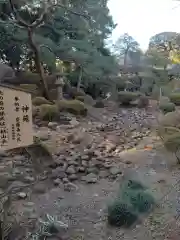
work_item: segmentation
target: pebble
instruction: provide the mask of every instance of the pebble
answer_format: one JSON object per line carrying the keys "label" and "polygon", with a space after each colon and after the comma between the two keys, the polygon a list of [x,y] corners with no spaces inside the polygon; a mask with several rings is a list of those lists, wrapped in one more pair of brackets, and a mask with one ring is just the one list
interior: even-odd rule
{"label": "pebble", "polygon": [[69,182],[65,184],[64,185],[64,191],[68,191],[69,192],[73,191],[78,190],[78,187],[74,184]]}
{"label": "pebble", "polygon": [[78,170],[78,172],[82,173],[85,172],[86,169],[83,167],[79,167]]}
{"label": "pebble", "polygon": [[60,178],[61,179],[66,177],[67,176],[64,169],[65,168],[59,167],[53,170],[52,169],[51,178],[52,179]]}
{"label": "pebble", "polygon": [[82,157],[81,155],[81,160],[85,160],[85,161],[89,160],[89,156],[87,155],[83,155]]}
{"label": "pebble", "polygon": [[72,174],[68,176],[68,178],[70,181],[74,181],[78,179],[78,178],[76,174]]}
{"label": "pebble", "polygon": [[58,186],[61,182],[62,181],[58,178],[53,181],[55,186]]}
{"label": "pebble", "polygon": [[56,130],[56,128],[58,124],[57,122],[49,122],[48,125],[48,127],[54,130]]}
{"label": "pebble", "polygon": [[70,166],[66,169],[66,173],[69,174],[75,174],[76,172],[75,168],[73,167],[75,166]]}
{"label": "pebble", "polygon": [[64,183],[68,183],[69,182],[68,178],[63,178],[62,181]]}
{"label": "pebble", "polygon": [[87,172],[90,173],[98,174],[99,173],[99,169],[95,167],[91,167],[87,169]]}
{"label": "pebble", "polygon": [[21,192],[17,194],[19,199],[25,199],[27,196],[28,195],[24,192]]}
{"label": "pebble", "polygon": [[35,181],[35,178],[30,176],[25,176],[24,178],[24,182],[29,183],[31,183]]}
{"label": "pebble", "polygon": [[96,174],[92,173],[90,173],[87,175],[82,177],[81,180],[86,182],[87,183],[96,183],[98,179]]}

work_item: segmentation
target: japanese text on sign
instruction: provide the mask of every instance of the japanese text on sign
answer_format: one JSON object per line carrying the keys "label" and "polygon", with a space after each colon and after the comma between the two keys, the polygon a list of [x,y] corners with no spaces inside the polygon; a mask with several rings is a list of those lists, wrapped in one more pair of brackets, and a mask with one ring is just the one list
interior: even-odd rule
{"label": "japanese text on sign", "polygon": [[0,149],[6,150],[15,148],[20,147],[27,146],[33,143],[32,119],[31,94],[22,91],[0,86]]}

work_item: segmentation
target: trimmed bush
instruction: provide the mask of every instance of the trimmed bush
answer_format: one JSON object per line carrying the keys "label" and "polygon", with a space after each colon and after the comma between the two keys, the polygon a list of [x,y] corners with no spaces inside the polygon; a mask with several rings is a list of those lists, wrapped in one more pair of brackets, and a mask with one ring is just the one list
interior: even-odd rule
{"label": "trimmed bush", "polygon": [[126,82],[123,80],[119,80],[119,81],[116,85],[117,90],[120,91],[124,91],[124,90],[126,87]]}
{"label": "trimmed bush", "polygon": [[169,97],[172,103],[173,102],[175,105],[180,106],[180,93],[171,93]]}
{"label": "trimmed bush", "polygon": [[43,97],[36,97],[32,100],[32,104],[35,106],[40,106],[44,104],[50,104],[48,105],[52,104],[52,103]]}
{"label": "trimmed bush", "polygon": [[20,88],[21,88],[28,91],[33,92],[38,90],[38,88],[36,84],[20,84]]}
{"label": "trimmed bush", "polygon": [[104,108],[104,104],[102,100],[97,100],[95,104],[94,105],[95,108]]}
{"label": "trimmed bush", "polygon": [[165,137],[164,140],[164,145],[167,150],[171,152],[176,152],[180,147],[180,132],[177,132],[175,133]]}
{"label": "trimmed bush", "polygon": [[140,96],[138,100],[138,103],[137,104],[139,108],[144,108],[148,106],[149,104],[149,98],[146,96]]}
{"label": "trimmed bush", "polygon": [[159,135],[164,145],[164,146],[169,152],[174,153],[178,161],[178,164],[180,164],[180,158],[178,152],[179,154],[180,146],[180,130],[178,128],[174,127],[163,127],[165,128],[159,127],[158,132]]}
{"label": "trimmed bush", "polygon": [[44,104],[39,107],[39,111],[38,115],[40,119],[45,121],[49,121],[49,122],[57,120],[59,116],[59,111],[57,106],[55,105]]}
{"label": "trimmed bush", "polygon": [[138,98],[139,94],[139,93],[134,92],[122,91],[118,93],[118,99],[121,104],[126,105],[130,104],[131,102],[136,100]]}
{"label": "trimmed bush", "polygon": [[85,92],[81,89],[78,91],[76,87],[72,87],[69,89],[69,93],[67,93],[71,96],[70,97],[74,99],[79,96],[85,96]]}
{"label": "trimmed bush", "polygon": [[169,97],[165,96],[161,96],[159,100],[159,102],[165,103],[169,103],[170,101]]}
{"label": "trimmed bush", "polygon": [[123,202],[119,199],[116,199],[112,204],[108,206],[108,223],[113,226],[120,227],[122,226],[129,227],[133,224],[135,223],[135,222],[138,218],[137,214],[134,212],[132,206],[127,204],[128,203]]}
{"label": "trimmed bush", "polygon": [[83,102],[84,102],[84,96],[76,96],[76,98],[75,99],[80,101]]}
{"label": "trimmed bush", "polygon": [[172,112],[170,112],[163,116],[159,118],[159,126],[162,127],[168,126],[180,128],[180,112],[176,111]]}
{"label": "trimmed bush", "polygon": [[86,116],[87,114],[87,109],[84,103],[78,100],[62,100],[58,102],[58,106],[60,111],[66,111],[77,115],[81,115]]}
{"label": "trimmed bush", "polygon": [[85,104],[92,106],[93,106],[95,101],[94,100],[90,95],[86,94],[85,96],[77,96],[75,99],[80,101],[84,103]]}
{"label": "trimmed bush", "polygon": [[160,102],[159,107],[160,110],[165,114],[169,112],[171,112],[175,111],[175,104],[171,102]]}

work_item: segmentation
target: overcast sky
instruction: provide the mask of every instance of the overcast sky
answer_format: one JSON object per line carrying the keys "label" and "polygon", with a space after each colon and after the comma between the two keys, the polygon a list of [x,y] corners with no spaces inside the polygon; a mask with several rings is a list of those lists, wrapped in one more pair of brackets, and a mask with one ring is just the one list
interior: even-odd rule
{"label": "overcast sky", "polygon": [[171,31],[180,32],[180,1],[166,0],[110,0],[108,5],[111,13],[115,21],[118,25],[114,31],[112,36],[113,42],[121,35],[126,32],[130,35],[134,37],[140,44],[142,49],[145,50],[148,46],[149,38],[157,33],[167,31]]}

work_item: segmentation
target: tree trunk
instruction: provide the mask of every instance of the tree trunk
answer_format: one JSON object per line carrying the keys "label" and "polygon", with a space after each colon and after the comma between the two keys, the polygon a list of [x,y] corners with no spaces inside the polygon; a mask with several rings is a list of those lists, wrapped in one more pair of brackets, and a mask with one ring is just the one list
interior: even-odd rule
{"label": "tree trunk", "polygon": [[0,240],[4,240],[4,238],[3,225],[4,225],[2,221],[0,221]]}
{"label": "tree trunk", "polygon": [[46,99],[50,100],[50,96],[49,94],[48,87],[44,74],[43,66],[42,66],[40,58],[40,54],[38,48],[34,42],[33,39],[33,32],[32,28],[28,28],[28,34],[30,47],[32,48],[34,54],[34,58],[36,69],[40,76],[40,83],[41,83],[40,87],[42,87],[43,95]]}
{"label": "tree trunk", "polygon": [[82,68],[80,65],[79,70],[80,70],[79,75],[77,86],[77,90],[79,91],[81,86],[82,78],[82,71],[83,73]]}
{"label": "tree trunk", "polygon": [[128,51],[126,51],[124,55],[124,72],[127,72],[127,61]]}

